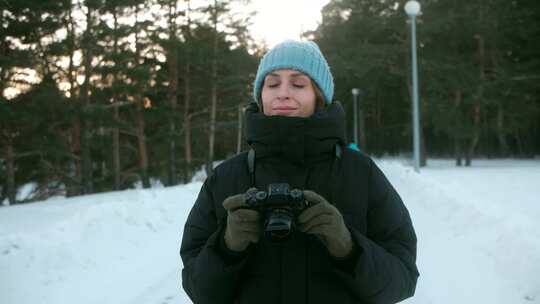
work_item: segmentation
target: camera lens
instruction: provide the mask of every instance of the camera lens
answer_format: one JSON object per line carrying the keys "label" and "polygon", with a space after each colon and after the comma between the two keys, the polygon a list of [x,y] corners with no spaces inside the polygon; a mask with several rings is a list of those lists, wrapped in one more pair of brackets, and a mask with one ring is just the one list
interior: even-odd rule
{"label": "camera lens", "polygon": [[290,210],[283,208],[273,209],[270,213],[269,211],[268,217],[265,223],[265,234],[268,239],[275,241],[279,241],[289,236],[293,229],[293,215]]}
{"label": "camera lens", "polygon": [[264,191],[258,191],[255,195],[257,200],[262,201],[266,199],[267,197],[267,193]]}

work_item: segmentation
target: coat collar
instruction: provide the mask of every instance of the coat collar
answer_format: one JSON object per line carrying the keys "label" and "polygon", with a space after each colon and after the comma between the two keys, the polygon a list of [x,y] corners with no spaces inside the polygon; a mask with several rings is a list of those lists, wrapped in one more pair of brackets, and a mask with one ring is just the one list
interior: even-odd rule
{"label": "coat collar", "polygon": [[251,105],[246,112],[246,123],[247,143],[256,150],[257,159],[264,158],[274,158],[302,165],[334,157],[336,144],[344,145],[345,139],[345,113],[340,103],[332,103],[323,109],[306,118],[299,117],[267,116],[260,112],[256,104]]}

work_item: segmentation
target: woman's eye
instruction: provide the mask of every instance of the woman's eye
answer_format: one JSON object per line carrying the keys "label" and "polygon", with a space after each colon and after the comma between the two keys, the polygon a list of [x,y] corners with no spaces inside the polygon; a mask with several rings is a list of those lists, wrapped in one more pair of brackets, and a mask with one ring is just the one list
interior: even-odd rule
{"label": "woman's eye", "polygon": [[303,84],[293,84],[293,87],[298,88],[303,88],[306,86]]}
{"label": "woman's eye", "polygon": [[278,87],[279,85],[279,83],[269,83],[268,82],[267,87],[272,88]]}

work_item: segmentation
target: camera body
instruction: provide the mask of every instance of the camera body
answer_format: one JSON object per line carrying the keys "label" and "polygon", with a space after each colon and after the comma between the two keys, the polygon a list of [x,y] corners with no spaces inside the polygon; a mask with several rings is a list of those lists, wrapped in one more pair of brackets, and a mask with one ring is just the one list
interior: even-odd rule
{"label": "camera body", "polygon": [[305,198],[302,190],[296,189],[291,190],[289,184],[285,183],[278,183],[274,184],[268,184],[268,191],[261,191],[254,188],[246,193],[245,200],[248,208],[260,212],[263,218],[263,225],[265,237],[271,241],[280,241],[284,240],[295,230],[297,217],[302,211],[311,206]]}

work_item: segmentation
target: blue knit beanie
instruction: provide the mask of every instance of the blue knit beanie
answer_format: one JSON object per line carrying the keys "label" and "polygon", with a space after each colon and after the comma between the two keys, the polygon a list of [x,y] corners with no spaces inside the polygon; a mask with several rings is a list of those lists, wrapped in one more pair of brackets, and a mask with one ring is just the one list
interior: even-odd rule
{"label": "blue knit beanie", "polygon": [[272,48],[262,59],[259,65],[254,84],[254,98],[257,103],[261,104],[261,91],[265,76],[272,71],[280,69],[290,69],[299,71],[309,76],[317,85],[323,94],[325,99],[326,104],[331,104],[334,91],[334,84],[332,75],[328,64],[316,43],[310,41],[304,42],[291,40],[287,40]]}

